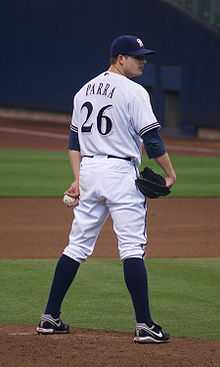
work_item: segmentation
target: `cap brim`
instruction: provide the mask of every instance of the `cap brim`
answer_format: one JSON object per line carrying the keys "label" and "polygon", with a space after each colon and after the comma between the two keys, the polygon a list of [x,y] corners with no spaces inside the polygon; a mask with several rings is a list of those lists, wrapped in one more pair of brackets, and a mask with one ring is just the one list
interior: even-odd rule
{"label": "cap brim", "polygon": [[129,53],[130,56],[135,56],[146,55],[153,54],[156,52],[153,50],[143,48],[140,49],[133,52]]}

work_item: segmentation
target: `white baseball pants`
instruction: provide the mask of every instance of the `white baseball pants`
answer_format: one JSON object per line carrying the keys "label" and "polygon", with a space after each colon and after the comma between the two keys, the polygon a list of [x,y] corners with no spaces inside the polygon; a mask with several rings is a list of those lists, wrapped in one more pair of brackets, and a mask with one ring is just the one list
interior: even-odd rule
{"label": "white baseball pants", "polygon": [[144,196],[136,187],[135,183],[136,175],[136,170],[133,162],[104,156],[96,156],[92,158],[84,157],[81,162],[80,175],[80,199],[79,204],[74,210],[74,217],[71,230],[69,236],[69,242],[63,253],[78,262],[85,261],[93,252],[97,238],[105,221],[110,213],[113,223],[113,229],[117,236],[120,259],[124,260],[131,257],[142,258],[144,255],[144,248],[147,242],[146,227],[146,221],[147,209]]}

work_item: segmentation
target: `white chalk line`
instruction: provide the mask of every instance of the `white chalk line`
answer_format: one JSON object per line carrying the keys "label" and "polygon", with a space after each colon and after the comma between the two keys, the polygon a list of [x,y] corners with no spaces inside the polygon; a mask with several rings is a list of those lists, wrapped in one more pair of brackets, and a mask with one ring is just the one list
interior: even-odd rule
{"label": "white chalk line", "polygon": [[71,115],[66,113],[47,112],[23,110],[19,109],[18,110],[14,109],[0,108],[0,118],[8,118],[16,120],[37,121],[45,121],[52,122],[58,124],[62,124],[66,123],[71,120]]}
{"label": "white chalk line", "polygon": [[45,132],[34,130],[23,129],[13,128],[8,128],[0,127],[0,132],[12,133],[17,134],[27,135],[34,136],[38,136],[51,138],[62,139],[67,139],[68,135],[68,134],[53,133],[49,132]]}
{"label": "white chalk line", "polygon": [[[106,339],[122,339],[122,337],[127,340],[127,336],[122,335],[118,335],[104,334],[99,334],[97,331],[97,334],[91,333],[93,334],[90,334],[73,332],[67,335],[61,334],[52,334],[48,336],[53,338],[54,339],[58,339],[65,338],[68,336],[83,339],[105,338]],[[41,337],[43,335],[39,335],[37,332],[33,331],[34,332],[10,332],[6,334],[9,336],[37,336]]]}
{"label": "white chalk line", "polygon": [[181,145],[177,145],[167,144],[166,145],[169,150],[176,151],[192,152],[203,153],[216,153],[220,154],[220,149],[216,148],[208,148],[190,147],[185,147]]}
{"label": "white chalk line", "polygon": [[12,333],[8,333],[7,335],[12,336],[26,336],[35,335],[35,333],[33,332],[10,332]]}
{"label": "white chalk line", "polygon": [[[36,130],[20,129],[16,128],[0,127],[0,132],[10,133],[15,134],[19,134],[33,136],[52,138],[64,140],[64,139],[67,140],[68,136],[68,134],[55,133],[38,131]],[[168,144],[166,145],[168,149],[168,150],[177,151],[189,152],[202,153],[211,153],[216,154],[214,153],[220,154],[220,149],[216,148],[211,148],[191,147],[179,145]]]}

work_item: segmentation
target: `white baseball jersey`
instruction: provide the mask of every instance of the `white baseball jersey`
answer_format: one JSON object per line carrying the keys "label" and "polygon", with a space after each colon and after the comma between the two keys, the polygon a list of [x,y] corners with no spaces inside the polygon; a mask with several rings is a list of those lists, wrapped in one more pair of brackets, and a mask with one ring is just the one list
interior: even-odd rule
{"label": "white baseball jersey", "polygon": [[[121,75],[106,71],[84,85],[74,98],[74,107],[71,125],[71,129],[78,133],[81,154],[83,158],[80,165],[80,197],[79,204],[74,210],[74,218],[69,237],[69,242],[64,250],[64,254],[79,262],[85,261],[92,253],[98,236],[107,217],[111,215],[113,223],[113,228],[118,240],[118,248],[121,260],[132,257],[139,258],[143,257],[147,240],[146,225],[146,213],[147,209],[144,196],[137,188],[135,182],[137,175],[136,163],[141,163],[141,136],[146,132],[160,126],[155,117],[151,107],[149,96],[143,87]],[[127,158],[134,158],[131,160],[117,159],[116,157]]]}
{"label": "white baseball jersey", "polygon": [[113,155],[121,157],[131,157],[140,163],[141,159],[141,137],[144,133],[160,126],[152,110],[149,96],[146,90],[141,86],[133,81],[122,75],[106,71],[85,84],[74,97],[74,105],[71,126],[71,130],[78,132],[81,155]]}

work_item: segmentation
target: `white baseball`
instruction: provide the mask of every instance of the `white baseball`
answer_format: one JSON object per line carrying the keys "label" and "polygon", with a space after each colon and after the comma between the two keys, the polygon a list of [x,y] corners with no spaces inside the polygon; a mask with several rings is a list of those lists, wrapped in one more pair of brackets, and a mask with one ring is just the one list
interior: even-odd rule
{"label": "white baseball", "polygon": [[70,207],[74,205],[75,199],[66,194],[65,194],[63,198],[63,202],[66,206]]}

